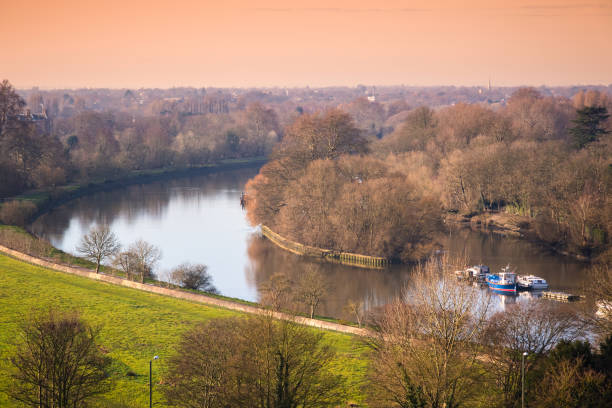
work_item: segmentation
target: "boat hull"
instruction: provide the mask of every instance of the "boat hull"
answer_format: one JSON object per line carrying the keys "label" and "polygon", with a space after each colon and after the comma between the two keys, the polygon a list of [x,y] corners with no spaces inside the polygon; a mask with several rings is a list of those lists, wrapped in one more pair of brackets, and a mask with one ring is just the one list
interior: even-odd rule
{"label": "boat hull", "polygon": [[542,291],[550,289],[548,284],[541,284],[535,283],[527,285],[518,283],[518,290],[531,291]]}
{"label": "boat hull", "polygon": [[515,284],[502,284],[489,281],[487,281],[487,284],[490,289],[495,292],[505,294],[516,294],[517,292],[517,285]]}

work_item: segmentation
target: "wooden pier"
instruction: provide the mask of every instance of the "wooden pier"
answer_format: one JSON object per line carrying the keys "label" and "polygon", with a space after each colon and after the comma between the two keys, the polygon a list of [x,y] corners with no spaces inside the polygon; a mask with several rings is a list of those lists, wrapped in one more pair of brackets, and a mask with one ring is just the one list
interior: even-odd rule
{"label": "wooden pier", "polygon": [[581,299],[581,296],[562,292],[556,292],[546,291],[542,293],[542,297],[548,299],[560,301],[567,302],[577,301]]}

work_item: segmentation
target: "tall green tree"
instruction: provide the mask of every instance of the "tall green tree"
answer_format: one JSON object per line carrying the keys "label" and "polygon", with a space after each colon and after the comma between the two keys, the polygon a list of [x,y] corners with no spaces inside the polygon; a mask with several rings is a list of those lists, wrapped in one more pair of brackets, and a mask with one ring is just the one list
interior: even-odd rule
{"label": "tall green tree", "polygon": [[577,118],[571,121],[575,124],[569,131],[574,140],[574,144],[578,149],[582,149],[588,144],[597,140],[601,136],[610,133],[604,126],[604,123],[609,117],[606,107],[600,106],[588,106],[577,110]]}

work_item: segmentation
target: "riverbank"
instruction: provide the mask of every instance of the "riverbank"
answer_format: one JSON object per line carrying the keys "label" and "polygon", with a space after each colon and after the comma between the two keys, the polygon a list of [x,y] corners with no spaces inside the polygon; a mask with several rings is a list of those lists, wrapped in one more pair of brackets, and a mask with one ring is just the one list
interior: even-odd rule
{"label": "riverbank", "polygon": [[314,319],[271,310],[240,302],[222,299],[188,291],[147,283],[140,283],[117,276],[99,273],[87,268],[59,264],[45,259],[32,256],[0,245],[0,252],[8,255],[16,259],[57,271],[79,276],[90,279],[148,292],[218,307],[240,312],[257,315],[269,315],[276,319],[295,322],[307,326],[349,334],[364,336],[370,335],[368,330],[324,320]]}
{"label": "riverbank", "polygon": [[[1,392],[9,385],[8,358],[13,352],[20,324],[32,309],[44,309],[52,306],[78,310],[88,323],[100,328],[100,344],[104,353],[112,359],[111,374],[114,380],[114,389],[100,398],[100,406],[145,406],[148,401],[148,362],[154,354],[161,357],[153,366],[154,402],[162,401],[159,386],[166,359],[173,353],[182,333],[195,325],[212,319],[243,315],[242,311],[141,290],[69,273],[64,273],[0,254],[0,309],[2,313],[2,328],[0,332],[0,407],[11,407],[6,395]],[[336,371],[348,379],[347,400],[360,404],[363,400],[361,387],[367,367],[367,350],[360,341],[353,336],[333,331],[324,331],[325,338],[337,353],[334,365]]]}
{"label": "riverbank", "polygon": [[230,159],[200,166],[167,168],[148,170],[136,170],[128,173],[106,178],[91,180],[87,182],[60,186],[52,190],[33,190],[20,195],[3,199],[6,202],[13,200],[32,202],[36,207],[36,211],[30,216],[29,223],[52,209],[73,199],[97,192],[106,191],[131,185],[179,177],[206,174],[236,169],[260,166],[267,162],[267,157],[256,157],[244,159]]}
{"label": "riverbank", "polygon": [[503,212],[492,212],[490,213],[481,213],[469,215],[447,214],[445,218],[445,223],[458,225],[464,227],[468,227],[476,231],[487,233],[492,233],[506,237],[524,240],[546,248],[551,251],[584,262],[592,262],[593,258],[555,246],[538,238],[534,225],[534,221],[532,218]]}

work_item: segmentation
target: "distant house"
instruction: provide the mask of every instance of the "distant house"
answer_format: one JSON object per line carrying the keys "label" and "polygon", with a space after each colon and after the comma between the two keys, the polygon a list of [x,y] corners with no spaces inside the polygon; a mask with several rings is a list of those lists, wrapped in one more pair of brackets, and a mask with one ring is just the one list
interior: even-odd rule
{"label": "distant house", "polygon": [[11,118],[14,120],[20,122],[24,122],[35,123],[39,128],[45,132],[49,132],[51,129],[51,122],[48,117],[46,109],[42,105],[41,113],[32,113],[30,109],[26,109],[25,112],[16,115]]}

